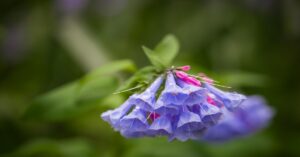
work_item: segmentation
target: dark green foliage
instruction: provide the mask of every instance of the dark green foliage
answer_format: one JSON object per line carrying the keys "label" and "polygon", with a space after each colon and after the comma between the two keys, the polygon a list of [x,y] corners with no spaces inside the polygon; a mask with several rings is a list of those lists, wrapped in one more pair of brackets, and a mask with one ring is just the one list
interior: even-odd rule
{"label": "dark green foliage", "polygon": [[83,113],[97,105],[106,97],[110,95],[117,87],[118,83],[115,73],[124,70],[131,71],[131,72],[135,70],[134,64],[129,61],[117,61],[119,62],[114,62],[99,68],[91,72],[82,78],[78,80],[53,90],[39,97],[32,103],[27,111],[26,110],[25,117],[26,119],[51,120],[49,121],[62,120],[72,117],[77,116]]}

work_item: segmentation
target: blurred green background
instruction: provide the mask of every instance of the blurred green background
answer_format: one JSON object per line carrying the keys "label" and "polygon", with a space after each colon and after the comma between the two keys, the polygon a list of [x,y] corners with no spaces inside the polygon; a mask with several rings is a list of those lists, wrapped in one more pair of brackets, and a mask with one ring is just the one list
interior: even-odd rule
{"label": "blurred green background", "polygon": [[[0,156],[17,157],[164,157],[209,157],[300,156],[300,87],[300,2],[296,0],[230,0],[226,1],[210,0],[102,0],[1,0],[0,6]],[[134,73],[137,69],[150,64],[141,48],[142,44],[152,48],[168,33],[176,34],[181,44],[180,53],[174,64],[178,66],[188,64],[192,65],[194,72],[202,71],[239,91],[248,95],[257,94],[264,95],[269,103],[276,111],[276,115],[268,128],[252,136],[220,144],[212,144],[194,141],[169,143],[166,138],[124,139],[99,117],[102,112],[117,106],[123,102],[125,97],[121,95],[111,95],[124,80]]]}

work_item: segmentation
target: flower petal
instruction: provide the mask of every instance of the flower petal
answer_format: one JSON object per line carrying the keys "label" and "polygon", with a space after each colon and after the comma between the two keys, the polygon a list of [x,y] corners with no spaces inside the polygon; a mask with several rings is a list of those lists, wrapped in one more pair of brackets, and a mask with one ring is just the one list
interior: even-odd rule
{"label": "flower petal", "polygon": [[215,141],[219,142],[229,140],[238,137],[247,135],[255,132],[265,127],[269,122],[273,115],[272,109],[265,104],[264,100],[260,97],[254,96],[256,97],[250,97],[241,104],[233,113],[224,108],[223,111],[224,115],[224,119],[221,120],[220,123],[208,129],[206,133],[203,138],[205,140],[214,142]]}
{"label": "flower petal", "polygon": [[145,131],[147,129],[148,125],[146,117],[147,116],[145,112],[145,111],[140,110],[139,108],[135,108],[132,112],[125,116],[120,120],[120,126],[123,130],[124,129],[136,131]]}
{"label": "flower petal", "polygon": [[156,93],[157,91],[160,87],[163,81],[163,76],[161,76],[157,78],[144,92],[140,94],[135,94],[134,97],[133,95],[134,103],[142,109],[148,111],[152,111],[155,103],[156,101]]}
{"label": "flower petal", "polygon": [[188,84],[183,81],[179,79],[177,79],[177,81],[178,85],[184,89],[189,96],[188,97],[183,104],[187,105],[191,105],[198,104],[205,101],[206,100],[206,96],[208,91],[204,88]]}
{"label": "flower petal", "polygon": [[217,124],[219,121],[222,115],[222,114],[221,110],[217,107],[208,103],[204,103],[200,105],[200,113],[202,121],[207,125],[211,126]]}
{"label": "flower petal", "polygon": [[185,141],[189,139],[199,139],[205,129],[205,125],[202,122],[199,116],[199,115],[196,114],[187,110],[185,111],[183,111],[179,116],[179,117],[176,129],[174,135],[175,138],[181,141]]}
{"label": "flower petal", "polygon": [[107,111],[101,114],[101,118],[109,123],[110,123],[115,130],[119,130],[120,126],[119,125],[120,119],[128,113],[129,111],[134,105],[131,101],[131,96],[127,101],[117,108],[116,109]]}
{"label": "flower petal", "polygon": [[169,135],[173,133],[172,125],[171,123],[171,119],[169,117],[165,116],[162,116],[154,120],[150,127],[149,128],[148,132],[153,135],[159,136],[164,135]]}
{"label": "flower petal", "polygon": [[154,109],[155,111],[156,112],[163,115],[169,114],[170,115],[175,115],[179,113],[179,110],[178,105],[170,104],[168,104],[164,103],[160,98],[155,105]]}
{"label": "flower petal", "polygon": [[208,89],[208,91],[209,91],[215,95],[218,99],[224,103],[225,107],[226,107],[230,110],[231,110],[237,107],[242,102],[246,99],[246,96],[242,95],[242,94],[227,92],[222,91],[209,84],[205,83],[204,82],[204,87]]}
{"label": "flower petal", "polygon": [[170,72],[169,71],[167,78],[165,86],[165,88],[162,92],[159,98],[160,99],[161,99],[160,101],[164,102],[166,104],[182,105],[187,98],[188,98],[188,94],[182,89],[184,88],[179,87],[176,83],[173,74]]}

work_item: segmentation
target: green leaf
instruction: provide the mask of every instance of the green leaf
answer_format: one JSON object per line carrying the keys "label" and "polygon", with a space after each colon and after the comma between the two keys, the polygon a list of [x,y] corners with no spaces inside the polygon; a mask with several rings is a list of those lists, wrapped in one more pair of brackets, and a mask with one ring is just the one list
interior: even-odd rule
{"label": "green leaf", "polygon": [[177,39],[174,35],[168,35],[156,46],[154,51],[158,54],[159,57],[166,66],[168,66],[172,63],[173,59],[177,56],[179,48],[179,43]]}
{"label": "green leaf", "polygon": [[144,51],[151,63],[155,66],[160,69],[164,69],[168,67],[172,64],[173,59],[175,58],[178,53],[179,48],[179,44],[178,41],[174,35],[167,35],[167,36],[163,38],[161,42],[156,46],[154,50],[152,50],[144,46],[142,47]]}
{"label": "green leaf", "polygon": [[28,119],[34,119],[54,121],[63,120],[75,116],[79,115],[87,111],[96,106],[106,97],[112,94],[112,93],[117,87],[118,83],[118,79],[116,73],[123,70],[131,72],[135,70],[135,65],[130,61],[127,60],[123,61],[117,61],[101,67],[91,72],[85,76],[81,79],[68,84],[53,90],[37,98],[29,107],[25,113],[24,117]]}
{"label": "green leaf", "polygon": [[143,50],[147,56],[151,63],[152,64],[159,69],[163,69],[167,67],[168,66],[165,66],[159,58],[159,56],[152,50],[144,46],[142,46]]}

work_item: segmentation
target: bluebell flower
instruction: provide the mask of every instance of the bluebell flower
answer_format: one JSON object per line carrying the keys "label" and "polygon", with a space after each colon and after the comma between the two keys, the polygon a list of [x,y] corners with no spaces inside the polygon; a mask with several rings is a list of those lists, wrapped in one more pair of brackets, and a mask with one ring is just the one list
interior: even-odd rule
{"label": "bluebell flower", "polygon": [[139,108],[140,107],[136,107],[132,112],[125,116],[120,120],[120,130],[122,135],[129,138],[139,137],[146,136],[146,132],[149,126],[147,119],[147,113]]}
{"label": "bluebell flower", "polygon": [[186,105],[178,116],[178,120],[176,125],[174,135],[168,140],[172,140],[175,138],[181,141],[185,141],[189,139],[199,139],[206,128],[199,115],[195,113],[191,112],[187,109],[187,107]]}
{"label": "bluebell flower", "polygon": [[133,103],[138,106],[142,109],[144,110],[151,111],[154,109],[154,106],[156,102],[156,93],[160,87],[163,81],[163,76],[159,76],[145,91],[140,94],[135,94],[132,98]]}
{"label": "bluebell flower", "polygon": [[226,108],[229,108],[227,109],[231,110],[239,106],[240,103],[247,99],[244,95],[233,92],[225,92],[207,83],[204,83],[203,86],[213,94],[221,101],[222,101]]}
{"label": "bluebell flower", "polygon": [[[266,126],[271,118],[273,114],[272,110],[267,106],[262,98],[258,97],[247,97],[241,94],[222,91],[215,87],[213,83],[201,82],[194,77],[182,72],[177,72],[175,77],[173,71],[167,71],[166,76],[160,75],[144,92],[132,95],[126,102],[116,109],[105,112],[101,115],[102,119],[108,122],[115,130],[120,132],[124,137],[131,138],[165,136],[171,141],[175,139],[182,141],[191,140],[222,141],[249,134],[258,130]],[[160,93],[157,92],[162,86],[164,79],[166,79],[164,87]],[[187,71],[190,67],[184,67]]]}
{"label": "bluebell flower", "polygon": [[265,127],[269,122],[273,115],[273,110],[267,106],[263,98],[256,96],[250,97],[241,103],[237,109],[232,112],[229,111],[225,108],[223,108],[224,118],[216,125],[208,129],[206,133],[203,138],[208,141],[224,141],[238,137],[248,135],[257,131]]}
{"label": "bluebell flower", "polygon": [[210,104],[206,102],[199,105],[200,107],[200,115],[202,120],[204,124],[212,126],[213,125],[217,124],[219,121],[223,113],[222,112],[217,106]]}
{"label": "bluebell flower", "polygon": [[105,112],[101,114],[101,118],[110,124],[116,131],[120,129],[120,119],[124,117],[134,106],[134,105],[131,100],[131,97],[119,107],[113,110],[110,110]]}
{"label": "bluebell flower", "polygon": [[174,133],[173,132],[171,117],[167,115],[163,115],[165,116],[160,116],[160,117],[154,120],[149,128],[148,133],[155,136],[161,136],[166,135],[164,136],[169,136]]}
{"label": "bluebell flower", "polygon": [[154,111],[160,114],[165,115],[163,114],[175,115],[179,113],[179,109],[178,105],[170,104],[165,103],[162,99],[159,98],[156,103],[154,107]]}
{"label": "bluebell flower", "polygon": [[[124,115],[126,120],[126,116],[128,120],[128,116],[134,116],[135,115],[139,112],[135,112],[138,110],[133,110],[134,112],[129,113],[133,108],[137,108],[138,107],[143,110],[152,110],[154,104],[156,100],[155,99],[155,95],[161,84],[162,84],[163,78],[164,77],[160,76],[151,84],[149,88],[146,89],[143,93],[139,94],[135,94],[129,97],[129,99],[123,104],[119,107],[113,110],[105,111],[107,112],[102,113],[101,118],[109,123],[117,131],[121,130],[123,128],[127,128],[127,127],[124,122],[127,122],[123,120],[124,125],[120,125],[120,122]],[[125,132],[128,133],[127,129]]]}
{"label": "bluebell flower", "polygon": [[173,73],[168,73],[165,85],[165,87],[158,99],[157,102],[154,107],[155,112],[162,114],[168,113],[169,114],[174,115],[179,113],[179,107],[177,106],[182,106],[186,100],[187,99],[189,98],[189,93],[190,91],[185,89],[177,84],[175,79],[173,75]]}
{"label": "bluebell flower", "polygon": [[184,102],[188,97],[189,96],[186,90],[185,90],[176,84],[175,77],[174,79],[173,73],[169,72],[168,72],[166,81],[165,85],[165,89],[162,92],[159,99],[166,104],[182,105]]}
{"label": "bluebell flower", "polygon": [[206,94],[209,92],[204,88],[200,87],[186,83],[183,81],[179,79],[177,79],[177,82],[179,86],[183,88],[186,93],[188,94],[188,98],[182,103],[186,105],[191,105],[198,104],[205,101],[206,99]]}

